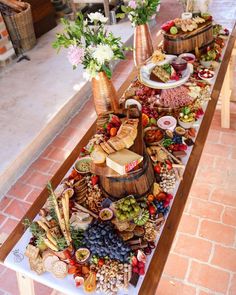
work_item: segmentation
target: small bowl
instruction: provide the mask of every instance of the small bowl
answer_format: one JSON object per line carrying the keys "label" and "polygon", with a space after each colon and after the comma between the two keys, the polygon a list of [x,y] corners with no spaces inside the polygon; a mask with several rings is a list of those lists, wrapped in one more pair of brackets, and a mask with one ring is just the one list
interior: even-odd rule
{"label": "small bowl", "polygon": [[195,62],[196,58],[194,54],[190,53],[182,53],[184,54],[180,54],[179,57],[183,59],[188,63],[194,64],[193,63]]}
{"label": "small bowl", "polygon": [[195,121],[196,120],[194,120],[190,122],[185,122],[181,121],[178,117],[178,124],[185,129],[189,129],[190,128],[194,125]]}
{"label": "small bowl", "polygon": [[200,74],[200,73],[199,71],[198,76],[199,78],[208,82],[210,82],[215,78],[215,74],[214,71],[207,70],[214,76],[210,78],[207,78]]}
{"label": "small bowl", "polygon": [[173,59],[173,62],[172,60],[171,64],[173,67],[177,72],[181,72],[185,70],[186,70],[187,66],[187,61],[186,61],[183,59],[178,57],[178,58]]}
{"label": "small bowl", "polygon": [[[78,173],[82,174],[86,174],[90,172],[90,168],[91,168],[92,161],[91,157],[85,157],[78,159],[75,163],[74,168]],[[82,167],[80,166],[84,164],[82,163],[88,163],[84,165],[87,166],[87,169],[81,169]]]}
{"label": "small bowl", "polygon": [[212,61],[208,61],[200,60],[200,64],[206,68],[210,68],[211,64],[212,66]]}
{"label": "small bowl", "polygon": [[177,124],[177,120],[174,117],[170,116],[164,116],[159,119],[158,118],[157,124],[160,129],[165,130],[169,130],[174,131],[175,128]]}
{"label": "small bowl", "polygon": [[175,133],[180,136],[184,136],[186,132],[186,131],[183,127],[177,126],[175,129]]}

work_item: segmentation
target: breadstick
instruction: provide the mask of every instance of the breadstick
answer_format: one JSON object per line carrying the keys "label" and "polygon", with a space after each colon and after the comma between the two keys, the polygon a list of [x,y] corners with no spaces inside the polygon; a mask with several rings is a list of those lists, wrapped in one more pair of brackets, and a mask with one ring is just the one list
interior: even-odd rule
{"label": "breadstick", "polygon": [[62,207],[64,218],[63,217],[63,222],[64,222],[67,236],[67,238],[70,242],[71,240],[70,232],[69,223],[69,214],[68,207],[66,203],[66,198],[64,197],[63,196],[61,200],[62,202]]}
{"label": "breadstick", "polygon": [[40,220],[38,220],[37,223],[38,223],[40,227],[44,229],[46,233],[46,235],[49,241],[56,246],[57,244],[55,239],[50,232],[50,229],[45,225],[47,224],[45,224]]}
{"label": "breadstick", "polygon": [[168,157],[169,155],[173,160],[179,164],[183,165],[182,164],[182,162],[178,159],[171,153],[159,143],[156,144],[159,146],[167,155],[168,153]]}
{"label": "breadstick", "polygon": [[98,217],[98,215],[97,215],[88,209],[78,204],[75,204],[75,207],[86,213],[88,213],[92,216],[97,219]]}
{"label": "breadstick", "polygon": [[54,206],[56,214],[58,219],[59,225],[64,236],[66,240],[68,247],[70,244],[70,240],[68,239],[67,230],[66,232],[65,222],[61,215],[61,213],[57,202],[57,198],[52,188],[51,183],[48,183],[48,188],[51,194],[52,199]]}
{"label": "breadstick", "polygon": [[45,232],[49,231],[49,228],[43,221],[39,220],[37,222],[39,226],[45,230]]}

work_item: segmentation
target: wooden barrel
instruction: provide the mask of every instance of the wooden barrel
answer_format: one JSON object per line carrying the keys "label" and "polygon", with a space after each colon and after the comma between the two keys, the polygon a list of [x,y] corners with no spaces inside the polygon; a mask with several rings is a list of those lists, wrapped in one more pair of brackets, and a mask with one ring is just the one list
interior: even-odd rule
{"label": "wooden barrel", "polygon": [[164,49],[167,53],[172,54],[181,54],[181,53],[194,51],[196,47],[201,48],[208,45],[212,43],[213,39],[213,31],[212,22],[207,22],[205,23],[199,26],[199,27],[191,32],[181,33],[174,35],[169,34],[171,33],[165,33],[163,34],[164,38]]}
{"label": "wooden barrel", "polygon": [[114,177],[107,177],[100,174],[100,184],[104,194],[108,197],[114,200],[120,199],[126,196],[131,194],[138,198],[145,195],[151,191],[153,186],[154,180],[155,180],[153,166],[149,157],[147,154],[144,154],[143,167],[136,171],[130,173],[126,175]]}

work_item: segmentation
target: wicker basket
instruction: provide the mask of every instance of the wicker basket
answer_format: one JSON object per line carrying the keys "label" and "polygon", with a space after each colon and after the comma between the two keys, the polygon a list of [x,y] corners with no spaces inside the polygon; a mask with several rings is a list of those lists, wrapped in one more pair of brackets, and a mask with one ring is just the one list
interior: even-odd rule
{"label": "wicker basket", "polygon": [[[29,3],[25,3],[26,7],[27,7],[24,11],[8,16],[4,15],[4,19],[13,44],[16,44],[16,47],[20,46],[23,51],[26,51],[32,48],[36,43],[36,39],[33,24],[32,16],[31,11],[31,7]],[[18,44],[18,38],[20,42],[19,46]],[[14,48],[17,50],[19,48]]]}

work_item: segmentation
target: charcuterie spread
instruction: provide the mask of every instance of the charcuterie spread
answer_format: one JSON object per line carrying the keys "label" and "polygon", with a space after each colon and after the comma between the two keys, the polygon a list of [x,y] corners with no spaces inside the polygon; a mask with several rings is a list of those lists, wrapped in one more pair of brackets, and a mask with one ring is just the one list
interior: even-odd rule
{"label": "charcuterie spread", "polygon": [[[159,48],[140,70],[138,79],[132,82],[121,98],[120,112],[107,112],[99,115],[96,122],[96,130],[93,136],[81,150],[80,156],[57,188],[48,183],[49,198],[34,221],[24,220],[32,235],[26,248],[25,255],[28,259],[31,270],[41,276],[47,272],[57,279],[63,280],[66,276],[73,276],[74,285],[85,292],[101,292],[101,294],[123,294],[131,285],[135,288],[140,277],[144,276],[147,269],[147,262],[155,248],[174,198],[176,185],[182,178],[185,165],[183,160],[193,145],[196,137],[198,121],[204,116],[204,110],[211,94],[211,83],[217,72],[217,68],[213,64],[219,62],[225,38],[221,33],[223,29],[218,27],[214,45],[206,48],[198,57],[193,52],[170,57]],[[175,19],[163,25],[162,29],[170,34],[175,35],[193,31],[206,22],[211,22],[210,16],[199,17],[187,20]],[[134,192],[132,186],[127,185],[125,192],[112,191],[112,185],[126,179],[132,183],[138,176],[147,174],[151,168],[150,176],[145,187],[136,189],[140,192]],[[151,69],[145,81],[150,83],[143,83],[143,69],[151,63]],[[172,81],[181,83],[166,87],[151,87],[152,82],[171,85]],[[212,63],[207,67],[200,62],[207,58]],[[109,193],[104,181],[104,176],[111,187]]]}

